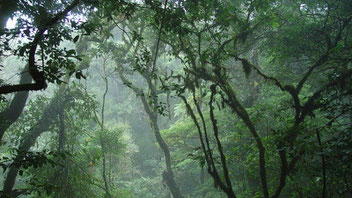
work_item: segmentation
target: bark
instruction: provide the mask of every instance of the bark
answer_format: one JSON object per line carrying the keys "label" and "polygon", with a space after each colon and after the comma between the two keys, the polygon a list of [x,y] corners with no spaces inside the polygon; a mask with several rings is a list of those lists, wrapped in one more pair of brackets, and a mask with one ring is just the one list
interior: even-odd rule
{"label": "bark", "polygon": [[[11,102],[11,103],[8,108],[7,108],[2,112],[0,114],[0,144],[6,130],[19,118],[19,117],[22,113],[26,103],[29,93],[28,91],[20,91],[22,92],[17,92]],[[28,66],[22,70],[20,84],[24,84],[29,83],[33,80],[32,79],[28,71]]]}
{"label": "bark", "polygon": [[[64,111],[63,105],[65,104],[66,97],[62,96],[65,88],[62,86],[56,95],[52,100],[50,104],[45,108],[42,116],[36,124],[31,128],[26,136],[24,136],[18,149],[19,151],[24,152],[28,152],[29,150],[34,144],[36,140],[42,133],[47,131],[51,125],[55,123],[56,119],[55,119],[60,113]],[[18,174],[19,168],[15,166],[11,166],[11,167],[7,175],[5,180],[3,189],[4,195],[1,196],[1,198],[5,198],[6,194],[11,195],[16,179]],[[15,163],[23,159],[23,155],[17,155],[14,161],[14,165]]]}
{"label": "bark", "polygon": [[[67,170],[68,167],[67,167],[65,159],[61,158],[59,158],[58,163],[64,165],[56,167],[56,169],[54,175],[49,179],[50,183],[55,184],[59,184],[62,186],[67,186],[67,175],[68,177]],[[59,119],[59,125],[58,142],[58,146],[57,151],[62,153],[65,151],[66,139],[65,119],[64,112],[60,112],[58,115]]]}
{"label": "bark", "polygon": [[[165,142],[160,133],[158,122],[158,114],[156,109],[148,103],[146,96],[141,89],[135,86],[124,76],[121,68],[118,70],[120,77],[124,84],[128,85],[140,98],[142,102],[144,109],[148,116],[150,125],[158,143],[164,154],[166,167],[162,175],[163,179],[166,183],[174,198],[183,198],[179,188],[176,183],[174,177],[171,164],[171,157],[170,152],[168,146]],[[142,75],[148,83],[149,88],[151,92],[151,96],[155,95],[156,91],[151,79],[150,79],[148,75]]]}
{"label": "bark", "polygon": [[[107,197],[110,198],[112,197],[110,191],[110,187],[106,174],[107,176],[106,171],[106,158],[105,153],[103,150],[102,153],[103,167],[102,167],[103,169],[102,174],[104,182],[104,187],[105,187],[104,189]],[[106,149],[105,148],[103,143],[100,145],[102,146],[102,150]]]}
{"label": "bark", "polygon": [[48,29],[50,27],[56,24],[62,19],[72,10],[79,4],[80,0],[74,0],[71,4],[66,7],[62,12],[60,12],[56,15],[47,21],[43,27],[40,27],[37,32],[34,38],[29,51],[29,57],[28,61],[29,67],[29,72],[33,79],[35,83],[29,83],[13,85],[6,85],[0,86],[0,94],[6,94],[20,91],[41,90],[46,88],[47,86],[46,79],[43,71],[40,71],[35,63],[35,56],[37,49],[38,46],[42,39],[44,34]]}
{"label": "bark", "polygon": [[[204,142],[203,137],[203,133],[201,128],[199,122],[198,122],[194,112],[184,96],[180,95],[181,100],[182,99],[186,106],[187,111],[190,115],[193,121],[197,128],[201,144],[202,150],[205,156],[205,160],[208,167],[208,172],[211,176],[213,178],[214,184],[215,187],[219,186],[222,191],[225,192],[228,198],[236,198],[236,197],[232,189],[231,183],[229,180],[226,163],[226,161],[224,165],[224,156],[222,156],[222,163],[224,171],[224,175],[226,178],[226,184],[222,181],[219,175],[212,155],[212,151],[210,149],[210,145],[207,133],[207,130],[205,122],[202,111],[201,112],[200,106],[195,97],[194,90],[193,93],[193,97],[197,110],[202,122],[205,140]],[[219,139],[217,139],[217,143],[219,151],[219,152],[223,154],[222,151],[222,147],[220,143],[219,145]],[[216,126],[214,126],[216,122],[214,116],[212,120],[213,127],[217,127]],[[217,136],[216,132],[214,130],[214,135]],[[217,128],[216,129],[214,128],[217,132]]]}
{"label": "bark", "polygon": [[[185,72],[193,75],[198,78],[215,83],[222,89],[228,98],[225,102],[241,119],[249,130],[256,142],[259,152],[259,158],[260,176],[263,193],[265,198],[269,198],[269,191],[267,181],[266,167],[265,156],[265,148],[263,144],[262,140],[258,133],[258,132],[244,107],[239,101],[232,87],[221,72],[223,69],[218,63],[217,61],[212,61],[213,70],[214,74],[205,71],[199,68],[195,58],[192,53],[186,48],[181,36],[179,38],[181,50],[182,51],[187,54],[190,60],[191,68],[184,68]],[[220,47],[216,51],[215,55],[216,57],[223,52],[226,45],[227,45],[237,38],[238,35],[223,42]],[[236,56],[235,59],[240,61],[248,67],[255,68],[246,59],[242,59]],[[282,85],[277,81],[278,85]],[[183,58],[179,57],[181,60]]]}
{"label": "bark", "polygon": [[105,68],[106,64],[106,60],[104,60],[104,64],[103,66],[104,70],[104,74],[103,79],[105,83],[105,90],[103,96],[103,101],[101,113],[101,120],[100,125],[101,129],[100,134],[100,143],[102,154],[102,165],[103,167],[102,174],[104,182],[106,196],[109,198],[111,198],[110,187],[107,176],[106,171],[106,150],[103,137],[102,138],[102,133],[104,133],[104,120],[105,122],[104,116],[106,96],[109,88],[108,80],[106,74]]}
{"label": "bark", "polygon": [[[133,84],[125,77],[123,72],[123,68],[120,67],[118,61],[117,63],[118,65],[117,70],[121,79],[123,83],[133,90],[137,96],[139,96],[142,102],[144,109],[147,114],[149,118],[149,123],[158,143],[164,154],[166,167],[162,175],[163,179],[168,187],[171,193],[174,198],[184,198],[174,178],[174,175],[172,170],[171,161],[171,157],[170,152],[168,146],[165,142],[160,133],[158,122],[158,113],[156,107],[152,104],[148,103],[147,98],[149,96],[153,97],[157,96],[157,92],[155,83],[151,77],[153,74],[155,68],[154,68],[157,56],[157,50],[151,55],[155,58],[152,64],[150,65],[151,71],[145,71],[144,73],[140,72],[141,76],[144,78],[147,83],[149,89],[149,93],[147,94],[144,93],[143,90]],[[127,48],[127,50],[123,53],[126,55],[132,47],[132,43],[130,43]],[[157,48],[159,40],[155,45],[154,48],[157,49]],[[157,104],[157,101],[152,101],[156,104]],[[143,26],[141,30],[143,32]]]}
{"label": "bark", "polygon": [[224,175],[226,184],[227,187],[225,192],[229,198],[231,197],[236,198],[236,197],[232,189],[232,186],[231,181],[229,176],[229,172],[227,166],[226,158],[223,151],[222,145],[219,139],[218,134],[217,120],[215,118],[213,111],[214,107],[213,106],[214,96],[216,92],[216,88],[215,85],[212,85],[211,88],[211,94],[209,103],[210,109],[210,117],[212,122],[214,135],[215,137],[218,148],[218,152],[219,152]]}
{"label": "bark", "polygon": [[164,170],[163,175],[162,173],[163,178],[172,194],[174,198],[183,198],[183,197],[175,181],[174,176],[171,165],[171,157],[169,149],[167,145],[162,137],[160,133],[160,130],[157,121],[157,113],[153,108],[153,112],[149,106],[148,102],[146,100],[145,96],[141,96],[141,98],[144,108],[147,113],[149,117],[150,125],[158,143],[164,154],[166,166],[166,170]]}
{"label": "bark", "polygon": [[260,175],[263,193],[265,198],[269,198],[269,193],[266,175],[266,171],[265,152],[265,148],[259,135],[246,110],[241,104],[238,100],[231,86],[226,82],[222,81],[221,83],[220,81],[220,86],[224,91],[228,97],[228,99],[227,103],[232,110],[240,117],[251,133],[255,140],[256,141],[259,152],[259,159]]}
{"label": "bark", "polygon": [[322,162],[322,176],[323,180],[322,193],[322,198],[326,198],[326,161],[324,153],[320,135],[319,130],[318,128],[316,131],[316,133],[320,149]]}

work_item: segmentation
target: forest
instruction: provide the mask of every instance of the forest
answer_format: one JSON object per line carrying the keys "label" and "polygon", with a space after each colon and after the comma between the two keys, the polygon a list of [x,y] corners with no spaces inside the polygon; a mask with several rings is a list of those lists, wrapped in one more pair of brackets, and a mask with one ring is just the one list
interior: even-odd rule
{"label": "forest", "polygon": [[352,0],[65,0],[0,0],[0,198],[28,197],[49,198],[255,198],[352,198]]}

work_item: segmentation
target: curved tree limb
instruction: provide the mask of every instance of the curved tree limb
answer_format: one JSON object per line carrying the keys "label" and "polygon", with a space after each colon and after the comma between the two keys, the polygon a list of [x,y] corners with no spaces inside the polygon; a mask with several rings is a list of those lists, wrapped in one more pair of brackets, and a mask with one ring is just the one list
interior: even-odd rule
{"label": "curved tree limb", "polygon": [[0,94],[6,94],[21,91],[31,91],[45,89],[47,86],[46,80],[43,71],[39,71],[37,66],[35,63],[35,54],[38,46],[44,34],[47,30],[50,27],[54,25],[63,18],[72,10],[79,4],[80,0],[74,0],[72,3],[61,12],[59,13],[54,17],[48,20],[43,27],[39,27],[39,28],[33,40],[29,53],[29,58],[28,62],[29,66],[29,72],[35,82],[35,83],[31,84],[31,83],[12,85],[5,85],[0,87]]}

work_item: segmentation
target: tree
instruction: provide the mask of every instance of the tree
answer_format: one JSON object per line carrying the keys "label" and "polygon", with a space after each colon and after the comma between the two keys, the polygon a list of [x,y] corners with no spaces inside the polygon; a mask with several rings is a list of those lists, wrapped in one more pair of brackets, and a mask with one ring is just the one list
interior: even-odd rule
{"label": "tree", "polygon": [[[294,169],[296,162],[304,155],[304,150],[298,151],[294,143],[297,138],[302,125],[306,122],[306,117],[324,106],[319,102],[325,91],[337,86],[341,83],[347,83],[351,73],[350,69],[345,70],[348,63],[343,53],[333,53],[335,47],[339,44],[341,48],[350,48],[348,42],[343,42],[342,38],[347,38],[347,28],[351,20],[350,15],[344,12],[336,19],[332,13],[343,8],[339,6],[351,6],[347,3],[332,3],[320,4],[313,4],[312,10],[317,9],[321,6],[320,10],[328,9],[327,13],[323,11],[312,15],[301,15],[301,9],[297,9],[293,16],[289,14],[291,18],[286,20],[281,18],[281,12],[291,9],[298,4],[294,3],[281,6],[275,2],[250,3],[236,2],[246,9],[245,15],[240,11],[234,13],[229,11],[237,4],[228,5],[217,2],[217,5],[205,1],[195,6],[185,2],[174,6],[179,9],[187,10],[189,14],[181,12],[170,13],[170,24],[174,23],[183,24],[165,32],[164,41],[173,47],[173,52],[184,64],[185,75],[184,88],[192,90],[200,84],[197,79],[213,82],[215,87],[220,86],[223,101],[245,124],[255,140],[258,147],[260,176],[264,197],[270,197],[269,192],[265,152],[265,148],[262,138],[257,129],[243,103],[239,100],[234,87],[234,83],[231,79],[230,68],[225,61],[234,60],[240,62],[247,77],[252,70],[258,73],[264,79],[272,83],[285,93],[290,94],[293,105],[294,122],[289,130],[285,132],[281,140],[277,145],[281,166],[281,171],[279,175],[279,184],[271,197],[278,197],[286,183],[287,176]],[[282,51],[291,48],[280,48],[280,51],[275,51],[279,57],[283,54],[286,61],[304,57],[311,52],[315,53],[304,63],[309,69],[302,72],[296,86],[291,85],[292,81],[284,85],[277,78],[266,75],[245,57],[253,43],[260,43],[260,36],[264,35],[264,43],[273,41],[270,36],[273,32],[286,38],[285,26],[292,32],[293,27],[289,20],[306,25],[307,29],[295,29],[301,34],[306,34],[311,31],[324,32],[321,47],[309,42],[301,43],[295,43],[298,48],[312,50],[309,45],[317,50],[308,52],[295,50],[295,54],[289,54]],[[315,70],[330,64],[332,60],[339,65],[335,69],[340,67],[345,72],[339,74],[337,78],[331,79],[318,89],[312,90],[312,94],[302,103],[300,94],[308,79]],[[272,31],[264,29],[271,25],[276,25],[280,27]],[[287,152],[291,152],[296,149],[295,154],[290,154],[291,160],[287,159]],[[231,17],[235,18],[233,23],[224,20]],[[317,22],[313,21],[318,17],[322,19]],[[211,8],[216,12],[207,12]],[[179,17],[171,17],[173,13]],[[279,45],[286,43],[281,40]],[[331,28],[337,31],[330,32]],[[189,18],[198,19],[190,21]],[[338,54],[339,58],[333,56]],[[335,62],[338,59],[343,61]],[[322,29],[314,30],[318,27]],[[325,79],[329,78],[328,74]],[[305,18],[300,20],[297,18]]]}
{"label": "tree", "polygon": [[46,108],[43,113],[43,115],[36,125],[36,126],[30,129],[28,133],[23,138],[19,146],[17,155],[13,163],[7,174],[4,184],[3,192],[2,197],[6,197],[11,196],[18,172],[21,165],[20,161],[24,160],[24,157],[23,153],[27,153],[31,147],[35,144],[37,138],[44,132],[48,130],[50,126],[54,123],[56,119],[55,119],[59,114],[63,113],[64,108],[61,108],[67,103],[72,99],[68,96],[64,97],[61,97],[65,95],[65,87],[62,87],[59,91],[57,95],[52,101]]}
{"label": "tree", "polygon": [[[138,71],[144,79],[147,84],[148,92],[143,91],[143,89],[138,87],[131,82],[125,75],[125,69],[119,64],[120,60],[117,58],[117,70],[121,79],[126,86],[130,87],[141,100],[145,111],[149,118],[150,125],[158,143],[160,147],[164,154],[166,166],[166,170],[162,173],[163,179],[174,197],[179,198],[183,197],[176,183],[172,169],[171,160],[171,156],[169,148],[165,141],[161,135],[158,122],[158,113],[164,113],[162,102],[159,102],[159,95],[162,93],[157,88],[157,84],[156,73],[158,70],[156,65],[156,61],[158,56],[159,40],[157,40],[151,48],[152,52],[151,54],[141,43],[137,43],[135,48],[135,52],[137,56],[141,56],[134,66],[136,71]],[[143,50],[141,55],[138,55],[138,46],[145,50]],[[145,27],[141,26],[139,34],[142,34]],[[127,48],[126,53],[127,55],[128,50],[132,47],[132,43]]]}
{"label": "tree", "polygon": [[[64,196],[149,197],[161,196],[184,197],[263,197],[267,198],[290,197],[347,197],[351,192],[351,178],[352,140],[350,131],[352,126],[351,54],[352,44],[351,36],[352,5],[349,0],[311,0],[298,2],[284,0],[238,1],[210,0],[187,1],[113,1],[109,0],[60,2],[22,1],[1,2],[1,58],[14,55],[25,60],[27,67],[19,66],[22,71],[19,85],[10,85],[1,78],[0,91],[1,96],[0,165],[7,174],[4,191],[13,196],[29,192],[48,190],[56,197]],[[70,101],[61,108],[54,106],[53,116],[47,113],[41,93],[28,97],[28,90],[41,90],[49,83],[60,84],[61,89],[65,86],[84,87],[84,92],[77,95],[68,89],[50,98],[60,101],[66,93]],[[11,17],[18,18],[17,28],[5,29],[5,21]],[[53,150],[71,153],[67,160],[51,156]],[[52,152],[36,153],[33,145],[37,139],[41,145]],[[24,180],[13,190],[13,184],[18,174]],[[32,158],[48,161],[35,168]],[[69,85],[65,79],[74,74],[76,78]],[[55,181],[53,186],[44,185],[46,181]],[[96,67],[83,71],[91,63]],[[50,167],[51,162],[64,165]],[[82,191],[89,186],[89,194]],[[75,44],[77,49],[66,47]],[[25,38],[16,43],[15,38]],[[6,93],[13,93],[13,100]],[[17,148],[11,155],[11,148]],[[144,120],[149,120],[149,128]],[[50,89],[45,94],[51,95]]]}
{"label": "tree", "polygon": [[[35,35],[32,36],[29,29],[24,32],[29,38],[34,40],[30,44],[24,45],[19,51],[20,56],[23,56],[25,52],[28,52],[28,65],[29,71],[35,83],[33,84],[5,85],[0,86],[0,94],[5,94],[20,91],[38,90],[45,89],[47,86],[46,80],[45,71],[40,71],[38,65],[36,65],[35,54],[36,56],[38,44],[40,45],[43,53],[43,46],[51,47],[58,46],[62,39],[53,39],[46,41],[42,38],[50,38],[50,36],[54,36],[58,33],[53,31],[62,29],[61,28],[53,27],[51,27],[55,25],[60,21],[65,18],[68,13],[72,10],[79,4],[79,0],[75,0],[65,8],[61,10],[54,10],[55,14],[51,17],[51,13],[47,13],[44,7],[37,2],[36,1],[37,5],[31,6],[27,4],[23,5],[17,5],[22,7],[27,8],[26,11],[31,12],[31,10],[28,11],[28,9],[35,9],[38,7],[39,13],[35,14],[36,18],[33,19],[34,25],[27,28],[33,28],[33,31],[36,31]],[[46,73],[46,75],[49,75],[49,79],[53,80],[57,79],[57,73]],[[16,37],[20,35],[21,27],[19,27],[19,30],[12,36]],[[66,30],[66,38],[71,38],[67,34],[67,28],[62,28],[64,30],[62,36],[64,36]],[[72,52],[66,50],[66,57],[72,57]],[[55,51],[47,51],[46,54],[54,54]],[[67,63],[68,64],[73,64],[68,59],[65,66],[68,67]],[[49,34],[45,35],[45,34],[50,28]],[[1,35],[7,34],[6,32],[2,32]],[[62,56],[62,54],[59,55],[57,51],[56,55]],[[54,61],[50,60],[49,65]],[[44,58],[43,54],[42,55],[42,59]],[[45,60],[42,60],[43,64]],[[44,65],[41,66],[44,68]]]}

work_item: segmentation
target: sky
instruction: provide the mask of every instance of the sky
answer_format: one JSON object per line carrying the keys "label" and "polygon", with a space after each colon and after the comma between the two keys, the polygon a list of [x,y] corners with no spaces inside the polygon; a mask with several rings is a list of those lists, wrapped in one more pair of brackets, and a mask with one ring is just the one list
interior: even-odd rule
{"label": "sky", "polygon": [[14,28],[16,23],[17,19],[18,18],[14,17],[12,18],[11,18],[7,21],[6,28],[10,29]]}

